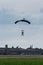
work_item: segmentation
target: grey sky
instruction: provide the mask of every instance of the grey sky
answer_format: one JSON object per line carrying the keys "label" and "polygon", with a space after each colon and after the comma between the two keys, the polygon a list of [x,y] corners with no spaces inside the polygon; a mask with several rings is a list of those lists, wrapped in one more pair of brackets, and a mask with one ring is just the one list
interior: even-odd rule
{"label": "grey sky", "polygon": [[[43,0],[0,0],[0,14],[1,12],[0,19],[0,23],[3,23],[3,19],[2,21],[1,18],[4,18],[4,23],[10,23],[10,22],[15,20],[18,19],[25,17],[27,19],[33,22],[31,23],[34,24],[43,24],[42,20],[43,22]],[[8,21],[6,21],[7,18]]]}
{"label": "grey sky", "polygon": [[[8,44],[10,48],[13,44],[14,47],[18,46],[21,47],[26,48],[31,45],[33,45],[33,47],[37,47],[41,48],[39,47],[43,48],[43,0],[0,0],[0,46],[5,46],[3,45]],[[17,25],[13,24],[17,19],[21,19],[24,18],[24,17],[31,22],[31,25],[28,25],[24,23],[25,24],[20,24],[18,23]],[[25,33],[24,37],[21,36],[21,30],[24,29]]]}

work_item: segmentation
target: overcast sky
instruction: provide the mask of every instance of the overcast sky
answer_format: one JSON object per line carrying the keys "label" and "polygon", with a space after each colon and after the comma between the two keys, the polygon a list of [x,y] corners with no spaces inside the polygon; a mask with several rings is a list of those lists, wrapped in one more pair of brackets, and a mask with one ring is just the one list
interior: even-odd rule
{"label": "overcast sky", "polygon": [[[4,47],[5,44],[8,44],[10,48],[12,45],[15,47],[19,46],[20,47],[26,48],[30,46],[31,45],[33,45],[33,47],[43,48],[43,0],[0,0],[0,47]],[[31,25],[26,24],[28,23],[23,23],[19,24],[19,22],[16,26],[14,23],[16,20],[20,19],[24,18],[25,18],[25,19],[30,21],[31,23]],[[24,31],[24,36],[21,36],[21,32],[22,28]]]}

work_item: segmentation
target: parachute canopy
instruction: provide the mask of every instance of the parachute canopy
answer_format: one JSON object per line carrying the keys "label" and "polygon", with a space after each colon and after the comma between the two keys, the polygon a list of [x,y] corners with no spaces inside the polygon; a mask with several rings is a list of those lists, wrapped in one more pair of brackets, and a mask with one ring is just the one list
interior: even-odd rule
{"label": "parachute canopy", "polygon": [[17,24],[19,22],[25,22],[29,24],[31,24],[27,19],[26,21],[24,17],[23,19],[19,20],[18,20],[14,23]]}

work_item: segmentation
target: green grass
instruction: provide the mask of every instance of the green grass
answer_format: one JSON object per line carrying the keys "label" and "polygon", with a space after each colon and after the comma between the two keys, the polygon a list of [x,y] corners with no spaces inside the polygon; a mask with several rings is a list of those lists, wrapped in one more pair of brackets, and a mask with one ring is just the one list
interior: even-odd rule
{"label": "green grass", "polygon": [[0,58],[0,65],[43,65],[43,58]]}

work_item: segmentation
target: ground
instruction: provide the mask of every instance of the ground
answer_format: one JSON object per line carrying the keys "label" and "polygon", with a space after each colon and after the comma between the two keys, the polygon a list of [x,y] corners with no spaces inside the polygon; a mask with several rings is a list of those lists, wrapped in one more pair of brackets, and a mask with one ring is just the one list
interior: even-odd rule
{"label": "ground", "polygon": [[38,55],[33,55],[35,56],[31,55],[1,55],[0,58],[0,65],[43,65],[43,56],[41,55],[42,56]]}

